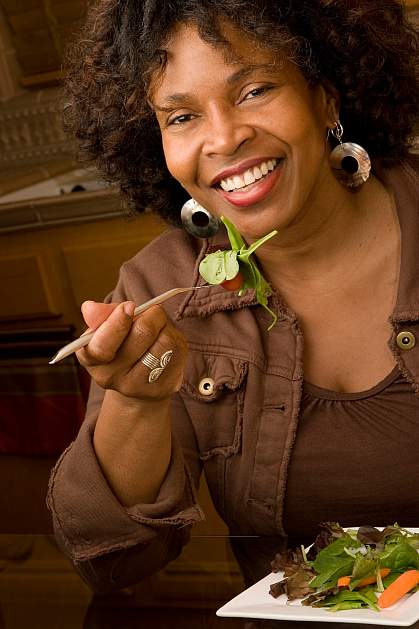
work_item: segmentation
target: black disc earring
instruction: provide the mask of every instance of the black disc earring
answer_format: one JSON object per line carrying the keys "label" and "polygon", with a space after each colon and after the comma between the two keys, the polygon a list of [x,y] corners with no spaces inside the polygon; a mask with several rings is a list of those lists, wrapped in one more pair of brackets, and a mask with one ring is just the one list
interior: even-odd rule
{"label": "black disc earring", "polygon": [[328,131],[340,142],[330,153],[329,160],[336,177],[340,182],[350,188],[355,188],[360,186],[369,178],[371,167],[370,157],[365,149],[358,144],[350,142],[342,143],[343,127],[339,120],[335,124],[335,128]]}
{"label": "black disc earring", "polygon": [[184,228],[192,235],[201,238],[209,238],[213,236],[218,232],[220,225],[218,218],[213,215],[205,208],[198,204],[192,197],[183,206],[181,210],[181,218]]}

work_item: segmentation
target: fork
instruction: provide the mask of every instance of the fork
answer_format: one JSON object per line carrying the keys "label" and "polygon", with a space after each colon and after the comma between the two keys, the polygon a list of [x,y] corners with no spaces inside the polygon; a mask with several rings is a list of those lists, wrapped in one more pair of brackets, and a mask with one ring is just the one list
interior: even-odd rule
{"label": "fork", "polygon": [[[202,288],[207,288],[212,285],[201,285],[203,286],[187,287],[180,287],[171,289],[143,303],[135,308],[133,315],[137,316],[154,305],[160,304],[173,297],[181,293]],[[61,348],[49,362],[49,364],[54,364],[62,360],[88,344],[93,337],[95,330],[84,332],[80,337],[69,343]]]}

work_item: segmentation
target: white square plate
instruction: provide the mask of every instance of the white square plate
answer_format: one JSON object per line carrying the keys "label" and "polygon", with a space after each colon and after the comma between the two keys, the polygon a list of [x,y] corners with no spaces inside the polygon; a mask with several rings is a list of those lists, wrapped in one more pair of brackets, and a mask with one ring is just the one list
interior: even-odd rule
{"label": "white square plate", "polygon": [[[316,608],[308,606],[302,606],[300,600],[287,603],[287,598],[285,594],[275,599],[269,593],[270,585],[283,579],[283,572],[269,574],[252,586],[244,591],[228,602],[216,612],[217,616],[224,617],[237,617],[250,619],[269,620],[307,621],[323,623],[352,623],[399,626],[409,626],[419,620],[419,592],[405,596],[393,606],[377,612],[370,609],[343,610],[338,612],[330,612],[323,608]],[[409,531],[419,533],[419,529],[408,527]]]}

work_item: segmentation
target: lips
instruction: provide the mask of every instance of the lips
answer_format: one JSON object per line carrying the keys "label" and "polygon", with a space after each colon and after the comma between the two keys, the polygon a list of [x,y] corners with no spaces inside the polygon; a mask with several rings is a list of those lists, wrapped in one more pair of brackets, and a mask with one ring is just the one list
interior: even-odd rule
{"label": "lips", "polygon": [[[214,189],[228,202],[238,207],[246,207],[262,201],[269,194],[279,178],[283,169],[283,159],[278,159],[275,168],[261,178],[246,186],[230,191],[223,189],[217,184]],[[227,171],[224,171],[222,178],[218,177],[218,182],[229,177],[231,177],[231,170],[228,177],[224,176]],[[247,163],[245,168],[241,167],[240,174],[251,168]],[[256,164],[260,163],[259,159]]]}
{"label": "lips", "polygon": [[263,163],[271,161],[277,162],[281,160],[281,157],[273,156],[268,156],[264,157],[260,157],[249,159],[236,166],[226,169],[217,174],[211,182],[210,185],[212,187],[219,185],[221,181],[230,178],[228,177],[240,176],[244,174],[247,170],[255,166],[259,166]]}

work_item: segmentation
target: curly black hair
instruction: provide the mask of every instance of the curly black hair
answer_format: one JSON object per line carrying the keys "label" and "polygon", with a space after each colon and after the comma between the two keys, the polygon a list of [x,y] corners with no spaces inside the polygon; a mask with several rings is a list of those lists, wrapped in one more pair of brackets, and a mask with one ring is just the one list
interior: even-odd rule
{"label": "curly black hair", "polygon": [[364,146],[371,156],[390,161],[400,161],[409,151],[418,117],[418,33],[407,20],[400,0],[96,0],[89,10],[83,27],[67,58],[66,102],[65,113],[66,128],[79,139],[80,159],[95,163],[108,181],[118,184],[136,210],[152,209],[174,225],[179,223],[180,208],[187,198],[186,192],[169,173],[166,167],[158,124],[148,101],[151,78],[165,64],[164,45],[177,23],[190,22],[197,27],[202,38],[212,44],[229,46],[221,32],[221,22],[226,20],[266,47],[283,52],[299,66],[309,83],[327,82],[337,89],[341,98],[340,118],[345,130],[345,137]]}

